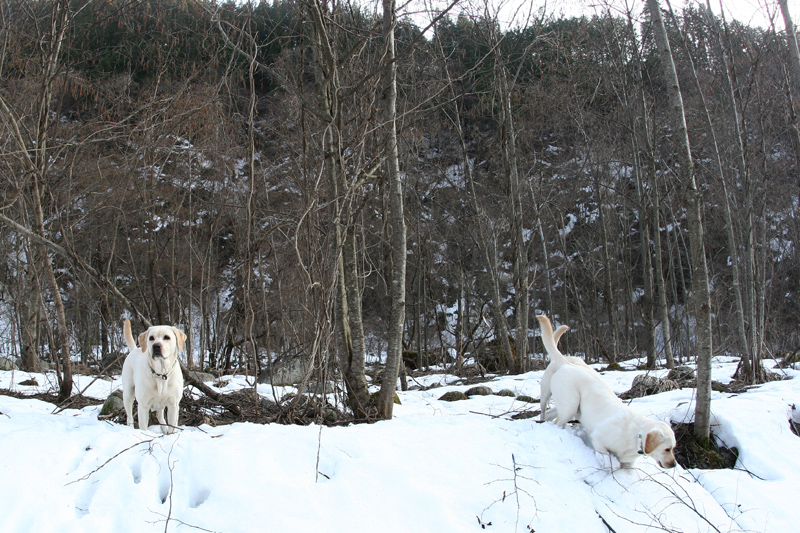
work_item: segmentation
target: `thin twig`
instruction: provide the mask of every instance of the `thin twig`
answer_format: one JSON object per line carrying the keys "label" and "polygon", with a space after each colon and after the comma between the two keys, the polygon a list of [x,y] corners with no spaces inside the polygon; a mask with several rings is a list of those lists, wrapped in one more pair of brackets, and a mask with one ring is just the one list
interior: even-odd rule
{"label": "thin twig", "polygon": [[168,512],[165,523],[165,528],[164,533],[168,533],[168,529],[171,518],[172,511],[173,481],[173,469],[175,462],[170,465],[170,460],[173,449],[177,439],[174,439],[171,446],[167,456],[167,466],[169,470],[170,480],[169,492],[168,497],[169,503],[168,508]]}
{"label": "thin twig", "polygon": [[[184,526],[201,531],[209,533],[221,533],[216,531],[208,529],[193,525],[176,518],[170,518],[168,519],[176,523],[180,526]],[[158,513],[153,513],[164,518],[165,515]]]}
{"label": "thin twig", "polygon": [[316,471],[315,478],[315,483],[317,483],[320,474],[319,467],[320,456],[321,444],[321,435],[323,426],[320,425],[318,436],[318,448],[316,458],[315,473]]}

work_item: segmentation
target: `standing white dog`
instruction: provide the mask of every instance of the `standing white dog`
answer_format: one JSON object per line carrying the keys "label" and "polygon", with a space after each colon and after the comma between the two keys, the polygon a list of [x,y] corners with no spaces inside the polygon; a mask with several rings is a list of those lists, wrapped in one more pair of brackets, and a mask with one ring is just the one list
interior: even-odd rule
{"label": "standing white dog", "polygon": [[[179,404],[183,394],[183,376],[178,360],[178,349],[183,350],[186,334],[172,326],[154,326],[138,336],[139,347],[134,340],[129,319],[124,320],[124,335],[129,351],[122,369],[123,401],[127,419],[127,425],[134,427],[133,412],[134,398],[138,404],[138,417],[139,429],[148,429],[150,411],[154,411],[164,433],[172,433],[178,424]],[[165,419],[164,409],[168,409],[168,423]]]}
{"label": "standing white dog", "polygon": [[[550,386],[556,409],[556,424],[563,428],[569,420],[576,416],[590,439],[595,450],[601,453],[609,453],[616,456],[623,468],[631,468],[640,455],[648,455],[654,458],[662,468],[673,468],[676,464],[673,451],[676,443],[674,432],[666,422],[652,420],[637,413],[623,403],[599,374],[587,365],[561,361],[560,367],[551,375]],[[557,359],[560,354],[552,337],[552,327],[542,327],[542,339],[552,359]]]}

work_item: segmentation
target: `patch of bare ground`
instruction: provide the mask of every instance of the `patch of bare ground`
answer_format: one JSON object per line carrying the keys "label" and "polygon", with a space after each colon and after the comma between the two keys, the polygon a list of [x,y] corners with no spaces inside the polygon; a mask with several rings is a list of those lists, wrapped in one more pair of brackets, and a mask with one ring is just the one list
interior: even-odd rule
{"label": "patch of bare ground", "polygon": [[694,423],[679,423],[672,426],[675,433],[677,442],[674,453],[677,461],[685,469],[695,468],[702,469],[733,469],[738,457],[738,451],[735,447],[729,448],[718,444],[712,433],[708,442],[700,442],[694,435]]}

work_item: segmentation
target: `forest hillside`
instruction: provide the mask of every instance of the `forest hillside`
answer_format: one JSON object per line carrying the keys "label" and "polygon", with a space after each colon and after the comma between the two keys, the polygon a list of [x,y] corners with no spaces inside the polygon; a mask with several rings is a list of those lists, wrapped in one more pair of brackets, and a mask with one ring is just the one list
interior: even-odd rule
{"label": "forest hillside", "polygon": [[[598,8],[594,17],[559,18],[540,11],[512,26],[499,25],[490,4],[473,3],[385,23],[380,6],[304,0],[245,3],[168,0],[134,2],[9,0],[0,7],[0,339],[0,353],[31,372],[54,366],[62,371],[62,398],[75,392],[64,366],[108,373],[123,352],[121,318],[131,316],[138,332],[150,324],[173,324],[190,334],[184,362],[188,368],[258,376],[280,360],[303,370],[305,383],[337,376],[345,359],[357,365],[343,372],[351,395],[363,389],[364,362],[379,362],[398,345],[408,370],[441,363],[458,372],[527,371],[536,364],[535,315],[543,313],[573,329],[562,341],[563,350],[606,364],[637,357],[649,368],[694,362],[698,311],[693,297],[707,290],[713,353],[743,358],[742,381],[763,381],[759,360],[799,349],[800,286],[798,195],[800,56],[781,19],[771,28],[750,27],[711,15],[702,7],[660,11],[679,80],[686,128],[674,126],[673,84],[665,82],[662,51],[655,41],[652,11],[634,2],[631,11]],[[402,309],[399,345],[389,334],[397,302]],[[702,234],[692,234],[693,205],[702,218]],[[688,139],[691,183],[681,146],[683,131]],[[401,259],[405,286],[391,296]],[[404,254],[395,242],[403,221]],[[402,195],[401,218],[391,205]],[[394,115],[386,115],[391,86]],[[708,277],[697,277],[704,256]]]}

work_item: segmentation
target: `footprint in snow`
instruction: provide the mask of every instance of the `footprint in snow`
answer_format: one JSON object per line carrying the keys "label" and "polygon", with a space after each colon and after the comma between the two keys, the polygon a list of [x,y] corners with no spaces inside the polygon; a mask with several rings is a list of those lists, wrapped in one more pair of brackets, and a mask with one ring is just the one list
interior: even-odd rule
{"label": "footprint in snow", "polygon": [[196,508],[203,504],[207,500],[210,495],[210,489],[203,487],[201,488],[196,488],[191,491],[189,502],[189,506],[192,508]]}

